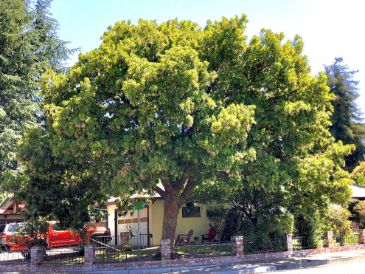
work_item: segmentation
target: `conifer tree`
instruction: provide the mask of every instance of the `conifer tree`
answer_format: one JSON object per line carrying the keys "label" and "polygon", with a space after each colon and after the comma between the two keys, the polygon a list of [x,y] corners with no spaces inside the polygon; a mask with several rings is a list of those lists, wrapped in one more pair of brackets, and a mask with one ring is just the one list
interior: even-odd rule
{"label": "conifer tree", "polygon": [[57,24],[55,20],[50,17],[49,12],[50,0],[39,0],[32,2],[21,0],[0,0],[0,189],[7,189],[16,179],[19,169],[16,157],[17,144],[24,134],[31,128],[38,126],[43,115],[38,106],[41,99],[39,92],[39,81],[41,74],[50,68],[59,71],[63,69],[62,63],[72,51],[68,50],[65,43],[58,38],[56,32]]}
{"label": "conifer tree", "polygon": [[361,123],[362,119],[360,111],[356,104],[355,100],[359,97],[358,90],[358,81],[354,81],[354,75],[358,72],[350,70],[344,63],[342,58],[336,58],[334,64],[324,67],[328,78],[328,85],[332,93],[336,96],[333,102],[334,110],[331,119],[332,123],[331,132],[336,140],[340,140],[345,144],[353,144],[357,147],[352,154],[346,157],[346,168],[351,171],[358,163],[359,161],[364,160],[365,145],[362,141],[365,135],[365,126]]}

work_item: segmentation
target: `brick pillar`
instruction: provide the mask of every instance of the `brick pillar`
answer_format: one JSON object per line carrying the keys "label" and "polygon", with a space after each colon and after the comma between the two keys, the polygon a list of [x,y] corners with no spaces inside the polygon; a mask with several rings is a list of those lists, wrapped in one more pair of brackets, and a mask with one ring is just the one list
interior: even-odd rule
{"label": "brick pillar", "polygon": [[334,247],[333,231],[327,231],[325,234],[325,245],[323,246],[330,248]]}
{"label": "brick pillar", "polygon": [[161,240],[160,244],[161,260],[167,260],[171,259],[171,244],[170,239],[165,239]]}
{"label": "brick pillar", "polygon": [[286,237],[286,246],[287,250],[291,255],[293,252],[293,241],[292,234],[287,234]]}
{"label": "brick pillar", "polygon": [[95,257],[94,246],[92,245],[85,245],[84,248],[84,270],[89,271],[93,269],[94,261]]}
{"label": "brick pillar", "polygon": [[242,256],[244,252],[243,253],[244,249],[243,236],[232,236],[231,240],[232,242],[232,249],[233,255],[238,256]]}
{"label": "brick pillar", "polygon": [[30,253],[31,267],[33,269],[37,269],[37,268],[44,260],[46,253],[45,248],[40,246],[34,246],[30,249]]}
{"label": "brick pillar", "polygon": [[359,236],[358,243],[361,244],[365,244],[365,229],[359,229],[358,232],[359,233],[358,238]]}

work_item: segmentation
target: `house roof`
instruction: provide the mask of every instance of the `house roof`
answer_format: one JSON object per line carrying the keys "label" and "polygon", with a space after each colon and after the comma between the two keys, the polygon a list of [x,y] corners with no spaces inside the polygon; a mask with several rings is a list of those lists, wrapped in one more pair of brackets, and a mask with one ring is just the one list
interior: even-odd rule
{"label": "house roof", "polygon": [[0,214],[2,214],[6,211],[7,211],[10,206],[12,206],[13,202],[14,204],[14,199],[13,201],[12,197],[7,197],[6,199],[1,202],[0,207]]}
{"label": "house roof", "polygon": [[[153,194],[150,193],[146,190],[142,190],[142,191],[135,193],[129,197],[129,199],[144,198],[161,198],[161,195],[154,191]],[[110,197],[107,202],[108,204],[112,204],[116,202],[115,201],[119,199],[121,197]],[[161,182],[160,181],[157,185],[160,189],[164,190],[164,188]]]}
{"label": "house roof", "polygon": [[352,193],[352,198],[360,198],[365,199],[365,187],[360,186],[356,185],[351,185]]}

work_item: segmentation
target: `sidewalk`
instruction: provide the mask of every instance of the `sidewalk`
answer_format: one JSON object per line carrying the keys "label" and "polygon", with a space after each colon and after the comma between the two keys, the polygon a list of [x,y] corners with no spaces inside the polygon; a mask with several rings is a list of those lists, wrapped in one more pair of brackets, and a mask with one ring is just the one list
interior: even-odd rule
{"label": "sidewalk", "polygon": [[196,273],[210,273],[214,274],[217,273],[232,274],[255,273],[262,273],[283,270],[295,269],[311,267],[329,264],[341,263],[349,261],[361,260],[365,260],[365,250],[355,250],[353,251],[337,252],[329,253],[325,253],[304,257],[294,257],[289,259],[266,261],[268,262],[254,262],[234,264],[224,265],[197,266],[187,267],[179,267],[165,268],[151,269],[117,270],[109,271],[111,270],[87,272],[91,274],[114,274],[118,273],[125,274],[145,274],[149,273],[153,274],[172,273],[187,273],[191,274]]}

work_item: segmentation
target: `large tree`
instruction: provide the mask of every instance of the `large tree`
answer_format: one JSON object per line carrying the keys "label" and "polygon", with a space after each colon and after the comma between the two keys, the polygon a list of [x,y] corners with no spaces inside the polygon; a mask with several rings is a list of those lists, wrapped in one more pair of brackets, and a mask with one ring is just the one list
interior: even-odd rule
{"label": "large tree", "polygon": [[50,4],[49,0],[26,1],[22,0],[0,0],[0,7],[0,186],[4,187],[6,183],[12,184],[20,170],[15,155],[17,144],[24,134],[29,129],[39,125],[43,115],[38,106],[41,99],[39,92],[39,81],[41,74],[50,68],[59,71],[63,69],[63,62],[72,51],[68,50],[65,43],[58,38],[56,32],[57,25],[49,15],[48,9]]}
{"label": "large tree", "polygon": [[343,58],[336,58],[333,64],[325,67],[326,72],[328,79],[328,85],[335,96],[333,103],[334,111],[331,118],[332,124],[331,131],[336,140],[340,140],[347,144],[353,144],[357,146],[353,153],[346,158],[346,168],[351,171],[361,160],[364,160],[365,150],[365,145],[362,139],[365,137],[365,126],[362,122],[361,112],[356,104],[356,100],[359,96],[358,91],[358,82],[353,79],[357,71],[353,71],[343,64]]}
{"label": "large tree", "polygon": [[[337,164],[349,148],[333,142],[328,132],[331,98],[324,76],[312,77],[305,57],[301,53],[302,43],[299,38],[287,42],[283,42],[283,35],[265,31],[247,43],[244,33],[247,18],[243,16],[207,24],[203,30],[192,22],[174,20],[159,24],[153,21],[140,21],[138,25],[133,25],[129,22],[118,22],[105,33],[100,47],[86,54],[80,55],[78,63],[65,74],[47,73],[43,85],[50,151],[53,157],[64,163],[66,177],[61,178],[59,184],[81,183],[86,178],[107,194],[116,195],[146,189],[157,192],[165,199],[162,239],[174,239],[178,211],[182,205],[190,200],[192,191],[207,182],[246,182],[257,188],[278,189],[282,181],[284,191],[292,191],[299,200],[303,194],[312,197],[336,195],[336,190],[346,191],[346,175],[342,174]],[[85,193],[95,191],[91,188],[82,188]],[[67,167],[67,162],[74,163]],[[163,187],[157,186],[160,181]]]}
{"label": "large tree", "polygon": [[273,220],[285,211],[297,217],[304,216],[307,220],[317,212],[325,213],[331,202],[344,204],[349,196],[348,184],[352,181],[344,170],[344,156],[350,153],[352,146],[343,146],[340,142],[336,143],[330,132],[330,121],[333,97],[326,86],[326,76],[322,73],[315,77],[310,76],[310,69],[302,52],[302,41],[299,36],[292,41],[285,41],[283,34],[276,34],[264,29],[260,35],[253,37],[248,46],[236,61],[228,66],[214,60],[207,60],[211,63],[216,63],[222,76],[216,84],[216,97],[229,103],[242,102],[255,106],[255,123],[248,135],[247,145],[256,150],[256,160],[247,163],[241,168],[239,177],[234,180],[228,179],[229,186],[207,182],[197,189],[197,199],[207,198],[209,192],[213,198],[217,198],[216,193],[223,192],[223,202],[231,204],[235,210],[240,210],[246,231],[251,227],[258,232],[267,226],[267,232],[273,228]]}
{"label": "large tree", "polygon": [[[208,68],[209,64],[204,56],[213,38],[212,33],[201,30],[197,25],[187,21],[180,22],[175,20],[160,24],[141,20],[137,26],[124,22],[118,23],[103,35],[103,44],[97,49],[80,57],[79,62],[65,75],[56,75],[50,71],[45,82],[46,111],[49,116],[48,124],[50,128],[52,152],[64,159],[79,162],[84,168],[83,173],[104,179],[105,186],[112,185],[113,195],[144,189],[154,190],[164,198],[165,204],[164,209],[163,238],[174,240],[178,212],[181,206],[189,200],[192,190],[205,180],[234,173],[244,163],[254,157],[254,151],[246,149],[246,136],[253,122],[254,107],[239,103],[229,104],[214,99],[211,94],[218,75],[214,70]],[[245,18],[235,18],[221,25],[220,33],[227,31],[232,37],[225,50],[229,60],[244,47],[242,29],[246,21]],[[163,188],[156,186],[161,181]]]}
{"label": "large tree", "polygon": [[17,163],[15,157],[15,152],[16,144],[20,139],[26,130],[33,126],[36,121],[35,115],[37,107],[32,98],[33,93],[35,89],[33,78],[33,71],[34,65],[32,52],[34,49],[29,42],[31,35],[25,31],[30,21],[30,17],[23,0],[1,0],[0,3],[0,182],[3,182],[7,173],[9,175],[17,169]]}

